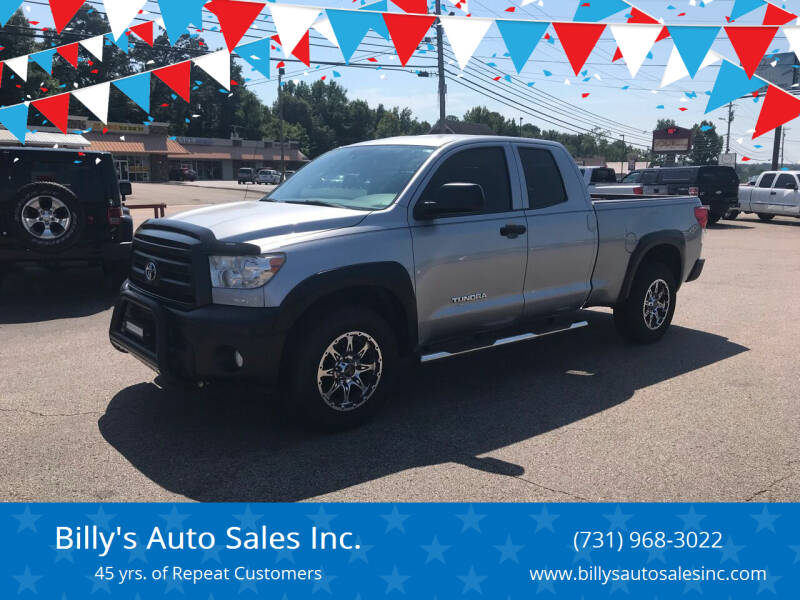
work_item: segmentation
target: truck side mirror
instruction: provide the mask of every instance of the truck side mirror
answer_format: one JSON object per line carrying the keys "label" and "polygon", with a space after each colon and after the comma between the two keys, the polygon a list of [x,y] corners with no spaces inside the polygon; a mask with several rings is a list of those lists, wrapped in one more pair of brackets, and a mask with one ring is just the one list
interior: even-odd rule
{"label": "truck side mirror", "polygon": [[791,183],[786,184],[786,189],[791,190],[796,190],[799,188],[798,187],[797,183],[789,182]]}
{"label": "truck side mirror", "polygon": [[476,213],[481,212],[485,207],[486,201],[483,189],[480,185],[473,183],[448,183],[441,186],[436,192],[435,197],[418,204],[415,210],[415,217],[422,220],[436,218],[440,216]]}
{"label": "truck side mirror", "polygon": [[130,181],[119,181],[119,191],[120,195],[124,197],[132,195],[132,187]]}

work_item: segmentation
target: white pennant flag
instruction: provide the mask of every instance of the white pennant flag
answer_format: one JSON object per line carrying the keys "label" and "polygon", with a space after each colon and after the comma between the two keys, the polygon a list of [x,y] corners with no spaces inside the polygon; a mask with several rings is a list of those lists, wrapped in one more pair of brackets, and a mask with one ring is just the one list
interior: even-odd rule
{"label": "white pennant flag", "polygon": [[223,86],[226,90],[230,90],[230,85],[231,77],[230,72],[231,54],[226,50],[222,50],[214,52],[196,58],[192,61],[210,76]]}
{"label": "white pennant flag", "polygon": [[[673,46],[671,54],[664,72],[660,86],[662,88],[688,76],[689,78],[689,73],[676,47]],[[720,61],[721,57],[713,51],[709,51],[699,67],[700,70]]]}
{"label": "white pennant flag", "polygon": [[271,6],[271,12],[280,41],[284,51],[287,54],[293,51],[306,33],[313,25],[320,13],[320,9],[310,7],[275,4]]}
{"label": "white pennant flag", "polygon": [[489,19],[458,17],[442,16],[441,21],[451,47],[461,69],[464,69],[483,39],[494,20]]}
{"label": "white pennant flag", "polygon": [[315,23],[314,22],[313,28],[324,37],[332,44],[337,47],[339,47],[339,43],[336,37],[329,19],[327,18],[322,18]]}
{"label": "white pennant flag", "polygon": [[782,29],[790,45],[791,51],[795,53],[800,58],[800,26],[784,26]]}
{"label": "white pennant flag", "polygon": [[631,77],[635,77],[651,49],[662,29],[662,25],[644,24],[629,24],[612,24],[610,28],[630,73]]}
{"label": "white pennant flag", "polygon": [[70,93],[76,98],[102,122],[107,123],[108,116],[109,98],[111,82],[105,82],[93,86],[76,90]]}
{"label": "white pennant flag", "polygon": [[147,0],[103,0],[106,14],[114,39],[117,40],[123,35],[128,28],[130,24],[145,4]]}
{"label": "white pennant flag", "polygon": [[103,59],[104,35],[101,35],[79,41],[81,46],[94,56],[97,60],[102,61]]}
{"label": "white pennant flag", "polygon": [[2,61],[20,77],[25,81],[27,81],[27,75],[29,58],[28,55],[24,55]]}

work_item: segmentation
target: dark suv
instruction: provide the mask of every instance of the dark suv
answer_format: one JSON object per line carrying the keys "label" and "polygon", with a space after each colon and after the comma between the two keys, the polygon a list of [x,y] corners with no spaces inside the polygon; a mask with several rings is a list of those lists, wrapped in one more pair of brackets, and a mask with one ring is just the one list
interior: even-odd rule
{"label": "dark suv", "polygon": [[130,182],[118,182],[111,154],[73,150],[16,147],[0,148],[0,179],[4,184],[0,188],[0,276],[14,263],[39,262],[50,265],[77,262],[98,264],[111,274],[124,272],[128,265],[133,229],[132,220],[127,209],[122,206],[123,197],[132,193]]}
{"label": "dark suv", "polygon": [[641,170],[640,182],[646,195],[697,195],[704,206],[709,208],[709,223],[717,223],[738,201],[739,180],[735,170],[731,167],[711,165],[711,166],[667,167]]}

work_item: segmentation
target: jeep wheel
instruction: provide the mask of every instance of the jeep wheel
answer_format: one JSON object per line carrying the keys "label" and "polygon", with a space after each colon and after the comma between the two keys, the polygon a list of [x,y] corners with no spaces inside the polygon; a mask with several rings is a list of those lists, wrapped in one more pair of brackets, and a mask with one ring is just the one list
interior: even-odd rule
{"label": "jeep wheel", "polygon": [[740,213],[740,211],[736,210],[731,210],[726,213],[726,214],[724,218],[727,220],[736,220]]}
{"label": "jeep wheel", "polygon": [[717,213],[713,213],[709,212],[708,217],[708,223],[711,224],[715,224],[719,222],[723,216],[723,214]]}
{"label": "jeep wheel", "polygon": [[774,217],[776,215],[771,214],[759,213],[757,213],[758,218],[762,221],[771,221]]}
{"label": "jeep wheel", "polygon": [[394,334],[384,319],[367,308],[343,309],[323,319],[319,319],[294,332],[287,358],[287,380],[283,381],[292,413],[296,407],[315,429],[340,430],[355,426],[376,414],[385,402],[385,392],[397,361],[397,347]]}
{"label": "jeep wheel", "polygon": [[13,205],[12,219],[21,238],[27,246],[41,250],[60,250],[70,246],[78,240],[83,226],[83,213],[77,199],[69,189],[59,184],[47,183],[24,186],[19,192]]}
{"label": "jeep wheel", "polygon": [[673,274],[665,265],[657,262],[650,262],[641,267],[635,278],[628,298],[614,308],[614,320],[618,331],[624,338],[640,343],[651,343],[659,340],[670,326],[675,311],[676,297],[676,284]]}

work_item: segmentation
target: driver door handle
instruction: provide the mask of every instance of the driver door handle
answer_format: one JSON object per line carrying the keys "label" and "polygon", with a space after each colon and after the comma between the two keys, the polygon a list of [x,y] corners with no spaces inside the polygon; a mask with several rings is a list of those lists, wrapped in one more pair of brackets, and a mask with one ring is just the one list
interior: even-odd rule
{"label": "driver door handle", "polygon": [[527,232],[527,228],[523,225],[513,224],[508,224],[500,228],[500,234],[505,237],[513,239]]}

